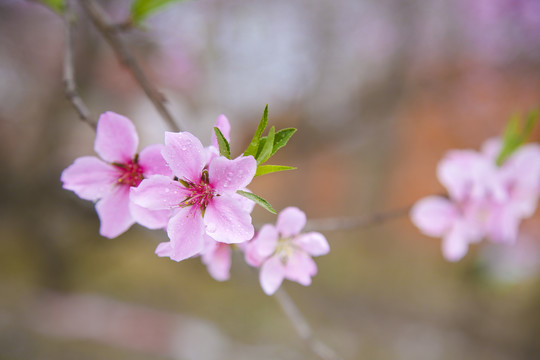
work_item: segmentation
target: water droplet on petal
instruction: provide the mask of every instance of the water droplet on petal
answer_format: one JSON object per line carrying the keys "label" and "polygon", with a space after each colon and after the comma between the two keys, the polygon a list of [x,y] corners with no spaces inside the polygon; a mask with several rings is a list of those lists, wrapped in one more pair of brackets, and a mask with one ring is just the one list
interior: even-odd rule
{"label": "water droplet on petal", "polygon": [[212,223],[211,223],[206,226],[206,232],[209,233],[215,233],[216,229],[216,225]]}
{"label": "water droplet on petal", "polygon": [[165,192],[167,193],[171,190],[169,188],[165,188]]}

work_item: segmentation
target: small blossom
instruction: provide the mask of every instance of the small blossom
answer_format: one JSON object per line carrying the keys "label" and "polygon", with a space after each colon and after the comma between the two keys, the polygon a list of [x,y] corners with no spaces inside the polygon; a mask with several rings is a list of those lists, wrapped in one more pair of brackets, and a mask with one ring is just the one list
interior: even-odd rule
{"label": "small blossom", "polygon": [[187,132],[174,133],[166,132],[165,137],[165,146],[162,151],[163,156],[175,176],[175,180],[157,175],[142,181],[139,187],[135,188],[132,193],[132,198],[137,205],[154,210],[174,209],[174,215],[170,218],[167,229],[170,242],[159,245],[155,253],[161,256],[169,256],[176,262],[198,254],[204,249],[204,236],[209,236],[216,241],[226,243],[239,243],[247,241],[253,237],[254,230],[251,221],[250,211],[247,210],[242,196],[237,194],[237,190],[245,188],[251,181],[255,174],[257,165],[255,159],[251,156],[238,158],[231,160],[221,156],[213,157],[207,165],[208,156],[200,141],[194,136]]}
{"label": "small blossom", "polygon": [[300,233],[306,222],[305,213],[295,207],[288,207],[279,214],[276,226],[268,224],[264,225],[254,239],[245,245],[245,254],[246,262],[252,266],[260,268],[259,278],[263,291],[268,295],[272,295],[281,285],[284,278],[294,281],[306,286],[311,285],[311,277],[317,273],[317,267],[311,256],[326,255],[329,251],[329,245],[324,236],[318,232]]}
{"label": "small blossom", "polygon": [[485,237],[494,242],[514,243],[518,236],[520,220],[532,216],[535,210],[540,192],[540,146],[532,144],[523,146],[514,153],[500,166],[496,166],[496,160],[501,148],[500,140],[492,139],[483,144],[482,152],[468,151],[450,151],[439,164],[437,173],[440,181],[448,190],[449,198],[434,196],[427,197],[417,202],[411,210],[411,220],[425,235],[443,238],[442,247],[443,254],[448,261],[456,261],[462,258],[467,252],[469,244],[479,242]]}
{"label": "small blossom", "polygon": [[150,211],[139,206],[130,201],[130,189],[138,186],[144,178],[157,174],[172,176],[161,154],[162,145],[150,145],[137,154],[138,138],[134,125],[129,119],[113,112],[106,112],[100,116],[97,126],[94,148],[96,152],[101,158],[89,156],[79,158],[71,165],[62,172],[61,179],[64,188],[73,191],[80,197],[86,200],[97,201],[96,210],[100,219],[100,235],[110,238],[114,238],[124,232],[135,222],[152,229],[165,227],[169,215],[169,211]]}

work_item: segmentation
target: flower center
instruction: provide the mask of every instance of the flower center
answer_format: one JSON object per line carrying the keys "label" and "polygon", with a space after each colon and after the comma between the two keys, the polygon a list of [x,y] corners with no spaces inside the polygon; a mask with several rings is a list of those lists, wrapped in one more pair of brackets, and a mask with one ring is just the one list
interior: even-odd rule
{"label": "flower center", "polygon": [[143,170],[137,162],[137,155],[134,160],[128,161],[130,162],[119,164],[121,163],[113,163],[114,166],[120,170],[120,175],[118,178],[118,184],[127,185],[131,187],[137,187],[141,182],[144,178],[143,174]]}
{"label": "flower center", "polygon": [[213,197],[216,196],[216,192],[213,188],[209,183],[208,176],[208,172],[205,168],[202,173],[199,183],[192,183],[194,182],[179,179],[178,181],[182,183],[185,188],[191,191],[190,195],[185,198],[180,204],[180,207],[193,206],[200,208],[202,212],[203,216],[206,208],[210,202]]}
{"label": "flower center", "polygon": [[296,247],[290,237],[286,237],[288,238],[279,238],[277,243],[276,248],[274,253],[278,256],[283,264],[286,265],[287,262],[289,258],[294,252],[296,249]]}

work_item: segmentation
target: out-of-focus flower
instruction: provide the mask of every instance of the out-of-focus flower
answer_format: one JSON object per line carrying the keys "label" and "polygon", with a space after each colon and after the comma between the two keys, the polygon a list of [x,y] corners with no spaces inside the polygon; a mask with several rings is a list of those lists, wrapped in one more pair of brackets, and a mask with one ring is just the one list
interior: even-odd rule
{"label": "out-of-focus flower", "polygon": [[152,175],[160,174],[165,177],[173,177],[161,154],[162,145],[157,144],[146,147],[137,155],[138,137],[135,127],[129,119],[113,112],[106,112],[100,116],[97,126],[94,148],[102,160],[92,156],[80,157],[71,165],[62,172],[61,179],[64,188],[73,191],[80,197],[86,200],[97,201],[96,210],[100,219],[100,234],[109,238],[113,238],[123,233],[135,222],[152,229],[163,228],[167,223],[170,211],[151,211],[137,205],[130,201],[130,188],[138,187],[142,180]]}
{"label": "out-of-focus flower", "polygon": [[132,198],[136,204],[153,210],[176,209],[168,224],[167,232],[171,242],[159,244],[156,253],[161,256],[169,256],[177,262],[200,253],[204,247],[204,236],[208,235],[216,241],[226,243],[240,243],[250,240],[254,233],[250,212],[245,209],[243,196],[236,194],[237,190],[244,189],[251,181],[255,174],[257,165],[253,156],[241,157],[231,160],[221,156],[214,157],[207,165],[207,153],[198,138],[187,132],[174,133],[166,132],[165,137],[165,145],[162,154],[177,180],[157,175],[142,181],[140,186],[132,190]]}
{"label": "out-of-focus flower", "polygon": [[481,241],[485,237],[494,242],[514,243],[518,236],[518,228],[522,219],[532,216],[536,208],[540,190],[540,145],[531,144],[520,147],[500,166],[496,166],[496,160],[501,148],[500,140],[494,139],[485,142],[482,152],[468,151],[450,151],[439,164],[437,173],[439,180],[446,188],[449,194],[449,198],[434,196],[427,197],[418,201],[411,210],[411,220],[425,235],[443,238],[442,247],[443,254],[447,260],[456,261],[462,258],[467,252],[469,244]]}
{"label": "out-of-focus flower", "polygon": [[217,281],[224,281],[230,279],[231,258],[232,252],[231,245],[215,241],[211,237],[207,236],[205,239],[204,249],[201,255],[202,262],[205,264],[210,275]]}
{"label": "out-of-focus flower", "polygon": [[311,277],[317,273],[317,267],[311,256],[326,255],[330,250],[326,238],[318,232],[300,233],[306,222],[305,213],[295,207],[288,207],[279,213],[276,226],[268,224],[264,225],[254,239],[245,246],[245,257],[248,264],[255,267],[260,267],[259,277],[262,289],[268,295],[272,295],[280,286],[284,278],[294,281],[306,286],[311,285]]}

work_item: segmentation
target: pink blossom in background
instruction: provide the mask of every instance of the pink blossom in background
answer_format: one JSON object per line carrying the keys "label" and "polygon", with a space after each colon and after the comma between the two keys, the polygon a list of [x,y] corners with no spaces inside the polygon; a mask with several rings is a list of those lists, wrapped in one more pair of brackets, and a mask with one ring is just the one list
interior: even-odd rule
{"label": "pink blossom in background", "polygon": [[514,244],[518,236],[518,230],[521,220],[532,216],[536,210],[540,189],[540,146],[536,144],[524,145],[514,152],[501,166],[497,166],[496,161],[501,148],[501,142],[497,139],[490,139],[483,145],[482,152],[453,150],[448,152],[439,164],[437,173],[439,180],[446,188],[449,194],[449,198],[438,196],[429,196],[418,201],[411,210],[411,220],[424,234],[434,237],[442,237],[442,251],[446,259],[450,261],[460,260],[467,253],[469,244],[481,241],[484,237],[494,242]]}
{"label": "pink blossom in background", "polygon": [[187,132],[173,133],[165,132],[165,145],[162,154],[173,173],[178,180],[158,175],[142,181],[140,186],[132,190],[132,199],[138,205],[153,210],[174,210],[174,215],[170,218],[167,229],[170,242],[159,244],[156,253],[160,256],[168,256],[176,262],[201,253],[204,248],[204,240],[207,235],[216,241],[230,244],[248,241],[253,237],[254,232],[250,212],[246,209],[244,198],[236,193],[237,190],[245,188],[255,175],[257,164],[252,156],[238,158],[231,160],[221,156],[214,157],[207,163],[208,155],[198,138]]}
{"label": "pink blossom in background", "polygon": [[259,276],[262,289],[268,295],[272,295],[281,285],[284,278],[294,281],[306,286],[311,285],[311,277],[317,273],[317,267],[311,256],[326,255],[330,250],[326,238],[318,232],[300,233],[306,223],[305,213],[295,207],[288,207],[279,213],[276,226],[268,224],[264,225],[252,241],[246,244],[244,248],[246,262],[252,266],[260,268]]}
{"label": "pink blossom in background", "polygon": [[202,262],[205,264],[210,275],[217,281],[224,281],[230,279],[230,274],[232,250],[231,245],[219,242],[218,242],[207,236],[205,239],[205,245],[201,255]]}
{"label": "pink blossom in background", "polygon": [[86,200],[97,201],[96,210],[100,219],[100,234],[109,238],[113,238],[123,233],[135,222],[152,229],[163,228],[167,223],[170,211],[151,211],[137,205],[130,201],[130,189],[138,186],[145,177],[158,174],[167,177],[173,177],[161,154],[162,145],[150,145],[137,154],[138,136],[134,126],[128,118],[112,112],[106,112],[100,116],[97,126],[94,148],[102,160],[92,156],[80,157],[71,165],[62,172],[61,179],[64,188],[73,191],[80,197]]}

